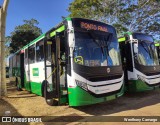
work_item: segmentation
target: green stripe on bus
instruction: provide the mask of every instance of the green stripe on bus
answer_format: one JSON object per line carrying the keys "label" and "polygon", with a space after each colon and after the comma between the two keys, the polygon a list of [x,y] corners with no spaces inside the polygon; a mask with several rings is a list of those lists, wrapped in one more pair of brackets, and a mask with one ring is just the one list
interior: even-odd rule
{"label": "green stripe on bus", "polygon": [[128,35],[132,35],[132,32],[124,32],[123,35],[128,34]]}
{"label": "green stripe on bus", "polygon": [[120,38],[119,37],[118,42],[123,42],[127,39],[124,37]]}
{"label": "green stripe on bus", "polygon": [[155,46],[160,46],[160,44],[159,43],[155,43]]}
{"label": "green stripe on bus", "polygon": [[21,50],[25,49],[37,42],[41,40],[45,37],[45,34],[43,34],[37,38],[29,43],[30,44],[25,45]]}
{"label": "green stripe on bus", "polygon": [[155,88],[159,88],[159,86],[155,87],[157,86],[152,87],[147,85],[146,83],[141,80],[130,80],[129,82],[132,84],[128,84],[128,92],[141,92],[150,90],[154,90]]}
{"label": "green stripe on bus", "polygon": [[50,37],[52,37],[56,35],[56,32],[61,32],[65,30],[65,26],[64,25],[62,26],[56,30],[51,33],[50,32]]}
{"label": "green stripe on bus", "polygon": [[112,100],[117,98],[115,97],[119,97],[123,95],[124,93],[124,87],[123,85],[120,91],[120,92],[117,93],[109,96],[105,96],[103,97],[97,98],[93,96],[89,93],[81,88],[77,86],[78,87],[72,88],[68,88],[69,98],[69,105],[72,106],[76,106],[87,105],[94,104],[107,101]]}
{"label": "green stripe on bus", "polygon": [[71,18],[69,17],[66,18],[67,21],[71,21]]}

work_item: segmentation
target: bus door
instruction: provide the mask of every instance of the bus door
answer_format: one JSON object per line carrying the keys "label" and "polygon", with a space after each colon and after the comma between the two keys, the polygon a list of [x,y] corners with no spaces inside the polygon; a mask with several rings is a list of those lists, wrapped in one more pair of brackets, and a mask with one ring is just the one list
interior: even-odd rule
{"label": "bus door", "polygon": [[158,47],[157,45],[157,50],[159,61],[160,64],[160,42]]}
{"label": "bus door", "polygon": [[20,72],[21,84],[22,89],[24,86],[24,52],[21,52],[20,57]]}
{"label": "bus door", "polygon": [[56,54],[55,59],[56,57],[55,61],[56,60],[55,64],[57,69],[56,72],[56,85],[57,93],[59,100],[59,104],[69,103],[68,102],[68,98],[67,85],[67,81],[66,66],[66,48],[67,48],[65,43],[66,43],[64,35],[64,32],[60,33],[56,36]]}
{"label": "bus door", "polygon": [[26,51],[25,52],[24,57],[25,55],[24,60],[24,71],[25,69],[24,74],[24,86],[26,90],[31,91],[30,78],[30,71],[29,58],[29,48],[28,48],[24,50]]}
{"label": "bus door", "polygon": [[44,94],[45,98],[49,99],[53,98],[57,98],[57,96],[55,86],[56,79],[55,72],[56,74],[55,58],[55,41],[51,40],[45,40],[44,43],[45,61],[45,79]]}
{"label": "bus door", "polygon": [[66,103],[67,99],[67,94],[66,89],[67,91],[66,79],[65,66],[66,68],[65,61],[65,46],[62,44],[60,43],[62,42],[60,37],[61,36],[57,35],[56,36],[54,39],[50,40],[46,40],[45,43],[45,71],[46,87],[43,88],[46,90],[43,90],[47,92],[45,93],[44,94],[44,95],[46,99],[47,104],[52,105],[59,105],[63,103]]}

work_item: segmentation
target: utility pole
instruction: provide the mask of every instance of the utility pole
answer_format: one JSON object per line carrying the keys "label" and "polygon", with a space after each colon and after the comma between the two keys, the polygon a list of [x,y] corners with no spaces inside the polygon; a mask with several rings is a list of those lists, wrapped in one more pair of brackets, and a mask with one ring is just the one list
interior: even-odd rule
{"label": "utility pole", "polygon": [[9,0],[4,0],[2,7],[0,9],[0,99],[2,96],[6,96],[7,92],[6,83],[6,78],[5,73],[6,75],[5,70],[5,51],[4,53],[5,49],[4,50],[5,46],[4,44],[5,40],[5,36],[6,22],[7,10],[9,2]]}

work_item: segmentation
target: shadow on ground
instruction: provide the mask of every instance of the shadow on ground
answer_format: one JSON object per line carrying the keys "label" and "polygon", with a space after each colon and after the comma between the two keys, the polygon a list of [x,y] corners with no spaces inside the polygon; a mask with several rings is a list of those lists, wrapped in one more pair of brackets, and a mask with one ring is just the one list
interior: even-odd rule
{"label": "shadow on ground", "polygon": [[[14,108],[15,107],[11,105],[8,101],[7,99],[6,101],[6,97],[2,98],[0,100],[0,116],[4,117],[7,116],[5,117],[10,116],[16,116],[21,117],[22,115]],[[11,94],[9,95],[14,94],[12,93],[16,91],[15,87],[16,88],[14,84],[10,84],[9,86],[7,83],[7,94]],[[14,124],[18,125],[22,125],[22,123],[16,123],[18,122],[14,123],[13,122],[11,123],[4,123],[8,125],[13,125],[11,124],[16,125]],[[23,125],[29,125],[29,123],[23,123]]]}
{"label": "shadow on ground", "polygon": [[107,102],[97,104],[88,106],[76,107],[72,107],[78,110],[82,111],[88,114],[97,116],[100,115],[109,115],[114,113],[118,113],[122,111],[130,110],[134,110],[142,108],[148,106],[154,105],[160,103],[160,89],[159,91],[155,90],[157,91],[151,91],[135,93],[126,94],[123,96],[114,100]]}
{"label": "shadow on ground", "polygon": [[10,98],[23,98],[34,97],[37,95],[35,94],[30,93],[32,92],[26,91],[18,91],[16,86],[14,82],[10,82],[12,83],[7,83],[7,97]]}
{"label": "shadow on ground", "polygon": [[[17,116],[21,117],[22,115],[18,112],[17,111],[13,106],[4,99],[0,99],[0,116],[4,117],[7,116]],[[21,125],[22,123],[7,123],[7,125],[10,125],[15,124],[13,125],[17,124],[15,125]],[[30,125],[28,123],[24,123],[22,124],[25,125]]]}

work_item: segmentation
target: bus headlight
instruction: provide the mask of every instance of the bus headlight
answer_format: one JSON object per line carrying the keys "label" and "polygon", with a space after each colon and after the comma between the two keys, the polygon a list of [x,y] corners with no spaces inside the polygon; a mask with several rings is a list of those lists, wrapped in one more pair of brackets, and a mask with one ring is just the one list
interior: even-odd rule
{"label": "bus headlight", "polygon": [[137,75],[138,79],[143,80],[141,81],[145,82],[145,77],[138,75],[138,77]]}
{"label": "bus headlight", "polygon": [[84,90],[88,90],[87,83],[81,82],[83,81],[75,80],[77,86],[78,86],[84,89]]}

